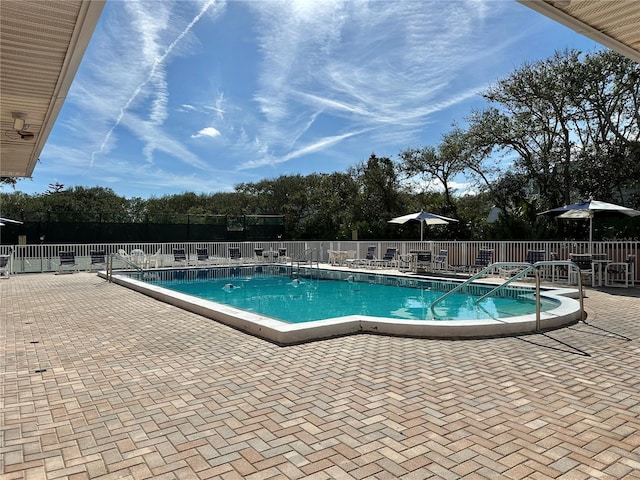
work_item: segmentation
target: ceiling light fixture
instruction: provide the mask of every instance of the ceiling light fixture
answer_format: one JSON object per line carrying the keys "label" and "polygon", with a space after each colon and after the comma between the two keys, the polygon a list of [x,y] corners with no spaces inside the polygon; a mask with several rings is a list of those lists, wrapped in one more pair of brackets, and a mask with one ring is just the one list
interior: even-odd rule
{"label": "ceiling light fixture", "polygon": [[16,112],[12,112],[12,116],[14,120],[13,127],[17,132],[21,132],[25,127],[25,121],[24,116],[26,116],[22,113]]}
{"label": "ceiling light fixture", "polygon": [[33,140],[35,135],[31,132],[25,130],[31,126],[26,124],[25,120],[26,114],[19,112],[12,112],[13,121],[13,127],[17,134],[24,140]]}

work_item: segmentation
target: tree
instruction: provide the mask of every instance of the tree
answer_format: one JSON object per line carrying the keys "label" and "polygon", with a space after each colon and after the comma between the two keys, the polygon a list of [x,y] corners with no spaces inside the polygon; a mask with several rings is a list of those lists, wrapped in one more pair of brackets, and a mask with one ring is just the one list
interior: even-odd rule
{"label": "tree", "polygon": [[353,215],[355,230],[369,238],[383,238],[392,234],[392,230],[387,222],[401,211],[402,187],[400,180],[398,168],[389,157],[377,157],[373,152],[366,162],[360,162],[354,167],[350,169],[350,173],[358,187],[357,196],[354,200]]}
{"label": "tree", "polygon": [[58,193],[64,190],[64,185],[58,182],[54,183],[49,184],[49,187],[46,193],[51,194]]}
{"label": "tree", "polygon": [[[634,146],[640,138],[640,66],[612,52],[599,52],[584,56],[576,50],[555,54],[552,58],[532,64],[526,64],[483,94],[493,105],[484,111],[471,113],[469,131],[477,146],[485,149],[486,155],[518,155],[512,160],[516,171],[527,175],[540,189],[541,207],[551,207],[577,200],[589,192],[599,192],[605,195],[601,200],[610,200],[618,185],[625,191],[630,185],[629,179],[636,179],[637,175],[623,179],[616,172],[630,173],[629,162],[638,163],[638,154]],[[609,173],[609,185],[597,170]],[[588,170],[593,176],[585,175]]]}
{"label": "tree", "polygon": [[466,134],[459,128],[454,126],[453,130],[443,135],[441,143],[435,147],[429,146],[416,149],[408,149],[400,152],[399,156],[402,162],[401,169],[408,178],[416,177],[421,179],[424,183],[424,190],[428,191],[431,185],[436,181],[443,187],[444,203],[443,214],[455,214],[455,205],[453,199],[454,190],[452,186],[452,182],[455,176],[463,172],[473,164],[471,160],[472,155]]}
{"label": "tree", "polygon": [[18,179],[15,177],[10,177],[0,176],[0,185],[9,185],[15,187],[16,184]]}

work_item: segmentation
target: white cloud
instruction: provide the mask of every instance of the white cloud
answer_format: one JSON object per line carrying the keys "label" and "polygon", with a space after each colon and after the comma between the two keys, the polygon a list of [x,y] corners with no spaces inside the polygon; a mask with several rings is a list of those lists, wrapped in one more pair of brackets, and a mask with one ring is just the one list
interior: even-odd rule
{"label": "white cloud", "polygon": [[[479,62],[482,56],[482,42],[475,33],[487,9],[483,1],[455,2],[369,2],[347,0],[319,2],[251,2],[251,6],[258,16],[258,39],[263,58],[258,75],[258,90],[253,97],[262,116],[255,135],[270,148],[263,158],[244,163],[245,168],[279,163],[296,158],[302,153],[318,152],[350,137],[344,133],[350,125],[383,137],[372,138],[372,144],[380,144],[379,139],[398,143],[415,140],[434,114],[475,97],[487,84],[467,85],[464,91],[451,92],[451,82],[465,76],[464,68]],[[325,123],[333,120],[336,127],[332,142],[314,142],[312,124]],[[308,144],[318,145],[308,152]],[[289,149],[289,153],[277,153]]]}
{"label": "white cloud", "polygon": [[215,138],[220,136],[221,134],[216,128],[212,127],[208,127],[201,129],[197,134],[191,135],[191,138],[197,138],[206,137]]}

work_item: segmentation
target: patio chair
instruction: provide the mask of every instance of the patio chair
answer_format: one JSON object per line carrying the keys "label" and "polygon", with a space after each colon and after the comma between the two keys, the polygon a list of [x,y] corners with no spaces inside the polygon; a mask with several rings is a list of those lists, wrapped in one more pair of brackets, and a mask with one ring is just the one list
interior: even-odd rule
{"label": "patio chair", "polygon": [[263,257],[264,252],[264,248],[262,247],[255,247],[254,250],[254,260],[257,264],[264,261],[264,255]]}
{"label": "patio chair", "polygon": [[229,258],[232,264],[233,263],[239,263],[241,260],[241,252],[239,247],[229,247],[228,252],[229,250]]}
{"label": "patio chair", "polygon": [[106,252],[103,250],[90,250],[90,265],[89,270],[92,270],[101,266],[106,269]]}
{"label": "patio chair", "polygon": [[208,250],[207,248],[196,248],[196,262],[197,264],[208,265],[212,263],[212,260],[209,255]]}
{"label": "patio chair", "polygon": [[75,251],[59,251],[59,266],[58,273],[61,273],[65,271],[70,272],[77,271],[78,266],[75,259]]}
{"label": "patio chair", "polygon": [[479,270],[487,267],[492,263],[494,250],[492,249],[480,249],[476,258],[475,263],[471,266]]}
{"label": "patio chair", "polygon": [[[505,278],[509,278],[515,276],[527,267],[545,259],[546,251],[544,250],[528,250],[525,259],[524,263],[529,264],[526,266],[519,266],[503,267],[498,270],[500,277]],[[529,274],[525,275],[528,276]]]}
{"label": "patio chair", "polygon": [[[568,282],[568,274],[569,268],[565,265],[552,265],[551,268],[551,279],[552,283],[561,282]],[[557,252],[550,252],[550,261],[561,261]]]}
{"label": "patio chair", "polygon": [[157,251],[152,255],[150,255],[146,257],[145,264],[149,267],[157,268],[162,265],[162,259],[161,257],[162,247],[161,247],[157,249]]}
{"label": "patio chair", "polygon": [[[605,286],[614,287],[612,286],[628,288],[630,283],[633,287],[635,284],[635,269],[636,255],[627,255],[627,262],[613,262],[606,265],[605,270]],[[620,283],[624,280],[624,284]]]}
{"label": "patio chair", "polygon": [[349,267],[368,266],[372,265],[377,259],[375,255],[377,246],[371,245],[367,247],[367,251],[364,258],[358,259],[354,259],[346,262]]}
{"label": "patio chair", "polygon": [[173,266],[186,266],[190,263],[188,263],[188,258],[184,248],[174,248],[173,251],[173,255],[174,259]]}
{"label": "patio chair", "polygon": [[470,273],[471,274],[477,273],[489,266],[493,260],[493,249],[480,249],[475,259],[473,264],[469,265],[455,265],[451,266],[451,269],[456,272]]}
{"label": "patio chair", "polygon": [[570,260],[578,266],[579,272],[572,268],[568,271],[568,279],[570,284],[577,283],[577,275],[580,275],[580,277],[591,277],[591,284],[593,285],[593,273],[592,254],[570,254]]}
{"label": "patio chair", "polygon": [[10,255],[0,255],[0,278],[9,278],[10,272],[9,267],[10,259]]}
{"label": "patio chair", "polygon": [[398,271],[403,272],[413,271],[415,262],[415,256],[410,253],[408,254],[402,254],[398,255]]}
{"label": "patio chair", "polygon": [[441,249],[435,259],[432,260],[432,270],[446,271],[448,268],[448,251],[444,249]]}
{"label": "patio chair", "polygon": [[416,251],[412,252],[415,257],[414,263],[416,273],[427,273],[431,271],[433,263],[432,262],[433,259],[431,251]]}
{"label": "patio chair", "polygon": [[278,258],[280,262],[287,263],[291,261],[291,259],[287,254],[287,248],[285,247],[282,247],[278,248]]}
{"label": "patio chair", "polygon": [[328,256],[328,263],[331,265],[337,265],[339,264],[338,259],[338,251],[330,249],[327,250]]}
{"label": "patio chair", "polygon": [[526,259],[525,261],[530,264],[534,264],[540,261],[544,261],[545,260],[546,252],[545,250],[528,250],[527,252]]}
{"label": "patio chair", "polygon": [[372,260],[371,265],[378,268],[398,268],[399,264],[399,261],[397,257],[397,247],[390,247],[386,249],[386,250],[382,258],[378,260]]}

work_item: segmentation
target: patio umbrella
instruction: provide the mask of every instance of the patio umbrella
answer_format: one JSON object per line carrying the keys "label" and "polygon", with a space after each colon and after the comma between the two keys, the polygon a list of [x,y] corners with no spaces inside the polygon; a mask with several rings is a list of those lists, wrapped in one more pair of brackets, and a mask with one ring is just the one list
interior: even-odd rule
{"label": "patio umbrella", "polygon": [[5,226],[7,222],[8,223],[23,224],[23,222],[6,218],[0,217],[0,226]]}
{"label": "patio umbrella", "polygon": [[633,217],[640,215],[640,211],[614,204],[594,200],[590,200],[585,202],[567,205],[542,212],[538,215],[549,214],[558,214],[557,218],[570,219],[589,219],[589,242],[590,248],[592,243],[593,227],[593,216],[598,213],[607,214],[620,214]]}
{"label": "patio umbrella", "polygon": [[456,219],[450,218],[427,212],[421,211],[418,212],[394,218],[388,221],[388,223],[403,224],[412,221],[419,221],[421,225],[421,235],[420,240],[423,241],[424,225],[442,225],[459,221]]}

